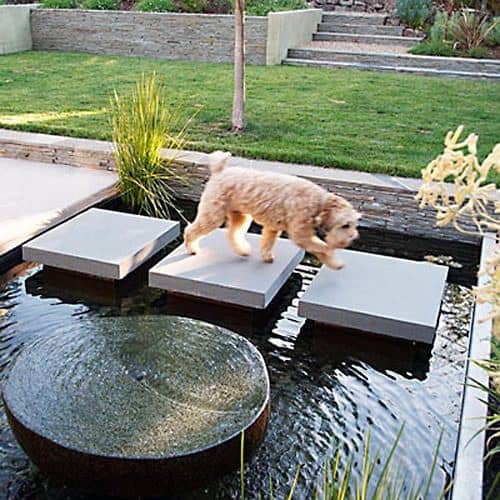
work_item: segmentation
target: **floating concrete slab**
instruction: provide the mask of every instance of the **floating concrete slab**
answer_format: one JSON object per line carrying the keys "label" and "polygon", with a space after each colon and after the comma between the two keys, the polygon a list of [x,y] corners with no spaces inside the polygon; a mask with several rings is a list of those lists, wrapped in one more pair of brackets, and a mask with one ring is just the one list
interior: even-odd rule
{"label": "floating concrete slab", "polygon": [[287,239],[278,239],[274,250],[275,260],[272,264],[261,262],[259,252],[260,236],[253,234],[246,235],[252,247],[252,256],[242,257],[235,254],[227,241],[226,229],[218,229],[200,241],[201,251],[196,255],[189,255],[183,244],[152,268],[149,273],[149,286],[176,293],[180,293],[208,300],[232,304],[245,307],[263,309],[267,307],[273,298],[289,277],[304,255],[304,251],[298,248]]}
{"label": "floating concrete slab", "polygon": [[346,264],[342,270],[336,271],[323,267],[299,301],[299,315],[318,322],[417,342],[432,343],[438,321],[448,268],[443,266],[366,253],[343,250],[338,257]]}
{"label": "floating concrete slab", "polygon": [[81,214],[67,222],[23,245],[23,259],[41,263],[48,266],[107,279],[117,280],[122,279],[178,236],[180,232],[179,222],[93,208]]}
{"label": "floating concrete slab", "polygon": [[30,239],[99,202],[116,195],[118,191],[117,173],[107,171],[7,158],[0,158],[0,256],[12,251]]}

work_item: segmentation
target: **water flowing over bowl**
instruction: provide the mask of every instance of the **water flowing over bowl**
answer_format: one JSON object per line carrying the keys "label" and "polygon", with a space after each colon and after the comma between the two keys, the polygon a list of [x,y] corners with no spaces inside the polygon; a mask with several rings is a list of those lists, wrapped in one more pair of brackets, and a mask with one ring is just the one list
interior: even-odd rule
{"label": "water flowing over bowl", "polygon": [[245,428],[245,450],[248,457],[262,440],[267,425],[269,410],[269,379],[264,361],[257,349],[245,339],[225,329],[200,321],[174,316],[124,316],[81,320],[81,326],[70,331],[63,330],[42,339],[23,351],[12,365],[4,387],[3,396],[9,422],[19,443],[42,472],[93,492],[124,496],[151,496],[198,487],[240,465],[240,432]]}

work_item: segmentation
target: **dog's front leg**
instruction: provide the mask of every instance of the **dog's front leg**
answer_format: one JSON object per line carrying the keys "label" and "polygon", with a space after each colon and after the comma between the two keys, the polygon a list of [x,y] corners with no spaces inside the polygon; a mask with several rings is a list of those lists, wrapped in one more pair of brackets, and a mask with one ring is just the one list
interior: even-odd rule
{"label": "dog's front leg", "polygon": [[315,235],[309,235],[306,231],[302,232],[297,231],[290,233],[290,236],[297,245],[316,256],[318,260],[332,269],[337,270],[341,269],[344,265],[342,263],[335,260],[333,254],[333,250],[323,241]]}
{"label": "dog's front leg", "polygon": [[250,255],[252,249],[250,244],[245,237],[245,235],[249,228],[252,222],[252,217],[248,214],[244,214],[234,211],[230,211],[227,216],[228,236],[230,244],[237,255],[246,256]]}
{"label": "dog's front leg", "polygon": [[319,261],[324,264],[328,267],[334,270],[339,270],[341,269],[345,266],[342,262],[335,260],[333,253],[334,253],[332,249],[328,253],[322,254],[324,253],[319,253],[315,254]]}

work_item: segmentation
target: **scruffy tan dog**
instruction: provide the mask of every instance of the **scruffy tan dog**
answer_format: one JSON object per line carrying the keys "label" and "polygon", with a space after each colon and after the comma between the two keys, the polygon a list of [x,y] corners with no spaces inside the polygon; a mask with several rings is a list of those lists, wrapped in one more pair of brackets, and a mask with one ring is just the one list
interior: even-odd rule
{"label": "scruffy tan dog", "polygon": [[[289,175],[258,171],[253,169],[236,167],[224,168],[231,154],[216,152],[211,154],[210,165],[211,176],[206,185],[199,204],[196,219],[185,229],[184,240],[187,250],[194,254],[199,253],[199,239],[222,225],[227,220],[229,242],[236,253],[245,257],[251,253],[251,246],[244,236],[253,220],[263,226],[260,250],[262,259],[266,262],[272,262],[274,258],[272,250],[276,240],[283,230],[300,247],[313,254],[323,263],[333,269],[339,269],[344,265],[334,258],[334,249],[348,247],[354,239],[358,238],[357,223],[360,216],[344,198],[331,194],[310,181]],[[317,236],[316,232],[325,233],[325,242]]]}

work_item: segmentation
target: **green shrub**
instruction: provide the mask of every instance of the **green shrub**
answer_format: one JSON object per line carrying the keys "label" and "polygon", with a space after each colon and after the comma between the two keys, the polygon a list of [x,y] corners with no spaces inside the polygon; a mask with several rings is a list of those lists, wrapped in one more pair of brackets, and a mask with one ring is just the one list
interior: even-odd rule
{"label": "green shrub", "polygon": [[182,0],[181,3],[181,9],[183,12],[192,13],[198,13],[203,12],[206,6],[207,2],[207,0]]}
{"label": "green shrub", "polygon": [[499,46],[500,44],[500,17],[495,17],[493,20],[494,27],[493,28],[488,34],[486,38],[485,43],[490,46]]}
{"label": "green shrub", "polygon": [[423,27],[427,19],[429,18],[432,0],[397,0],[396,5],[398,16],[405,24],[413,28],[419,28]]}
{"label": "green shrub", "polygon": [[229,0],[207,0],[203,11],[204,13],[219,14],[229,14],[233,12],[233,3]]}
{"label": "green shrub", "polygon": [[81,6],[82,9],[95,10],[120,10],[120,0],[84,0]]}
{"label": "green shrub", "polygon": [[490,50],[485,47],[477,47],[467,50],[463,55],[467,57],[481,59],[486,58],[486,59],[491,57],[491,54]]}
{"label": "green shrub", "polygon": [[304,9],[307,7],[304,0],[247,0],[246,5],[246,15],[265,16],[270,12],[275,12],[291,10],[299,10]]}
{"label": "green shrub", "polygon": [[452,41],[449,28],[452,22],[454,15],[450,17],[447,12],[443,11],[437,11],[435,16],[434,21],[429,31],[429,40],[434,42],[443,41]]}
{"label": "green shrub", "polygon": [[134,10],[145,12],[176,12],[178,9],[175,3],[171,0],[142,0],[134,6]]}
{"label": "green shrub", "polygon": [[429,40],[420,43],[408,51],[412,54],[417,55],[447,56],[448,57],[454,56],[458,56],[459,54],[453,47],[450,43],[440,40],[433,41]]}
{"label": "green shrub", "polygon": [[119,96],[116,92],[111,102],[112,110],[111,120],[114,148],[114,157],[118,172],[121,194],[124,202],[130,207],[149,216],[169,218],[170,209],[177,210],[171,182],[187,184],[186,179],[177,174],[172,167],[175,157],[163,158],[161,151],[164,148],[175,150],[182,149],[185,126],[178,128],[179,117],[170,111],[162,85],[158,83],[154,74],[147,79],[143,74],[134,91],[130,95]]}
{"label": "green shrub", "polygon": [[42,0],[42,7],[46,8],[63,9],[70,9],[75,8],[75,1],[73,0]]}

